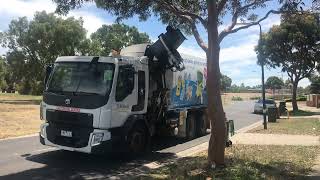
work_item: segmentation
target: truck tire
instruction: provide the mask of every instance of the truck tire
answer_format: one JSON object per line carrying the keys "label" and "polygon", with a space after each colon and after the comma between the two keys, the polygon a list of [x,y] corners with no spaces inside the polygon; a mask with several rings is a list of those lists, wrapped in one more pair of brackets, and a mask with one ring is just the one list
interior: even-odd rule
{"label": "truck tire", "polygon": [[186,123],[186,136],[188,140],[190,140],[196,138],[196,122],[195,113],[193,112],[189,112],[187,116]]}
{"label": "truck tire", "polygon": [[129,150],[131,153],[138,154],[145,152],[148,146],[148,134],[145,127],[142,123],[137,123],[137,124],[133,126],[128,135],[127,141],[128,143]]}
{"label": "truck tire", "polygon": [[207,129],[207,122],[206,124],[207,117],[205,112],[204,111],[200,111],[197,113],[197,117],[198,117],[196,121],[196,132],[198,137],[206,135]]}

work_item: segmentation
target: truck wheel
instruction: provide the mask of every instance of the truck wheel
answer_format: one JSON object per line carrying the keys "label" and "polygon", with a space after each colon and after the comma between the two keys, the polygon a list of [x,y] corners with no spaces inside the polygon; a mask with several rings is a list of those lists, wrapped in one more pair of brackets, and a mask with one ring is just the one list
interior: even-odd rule
{"label": "truck wheel", "polygon": [[186,126],[187,132],[186,131],[187,139],[189,139],[190,140],[195,138],[196,136],[196,126],[195,113],[188,113],[186,122]]}
{"label": "truck wheel", "polygon": [[147,135],[146,130],[143,125],[139,123],[140,124],[135,125],[129,133],[128,138],[128,144],[130,152],[139,154],[145,151],[148,143],[148,137]]}
{"label": "truck wheel", "polygon": [[196,128],[197,132],[197,136],[202,136],[206,135],[207,130],[207,126],[206,119],[207,121],[206,117],[207,118],[206,114],[202,111],[201,110],[198,114],[198,118],[196,122],[197,126],[196,125],[197,130]]}

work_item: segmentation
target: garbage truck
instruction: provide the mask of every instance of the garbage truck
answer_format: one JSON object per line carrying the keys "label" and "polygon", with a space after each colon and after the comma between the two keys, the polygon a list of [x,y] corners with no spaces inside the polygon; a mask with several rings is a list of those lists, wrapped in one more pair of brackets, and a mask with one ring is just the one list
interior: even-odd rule
{"label": "garbage truck", "polygon": [[60,149],[88,153],[103,153],[113,151],[123,151],[133,153],[141,153],[147,150],[155,135],[160,135],[164,133],[190,139],[204,135],[209,127],[206,116],[207,101],[206,92],[206,60],[181,54],[176,50],[186,38],[179,30],[168,26],[165,33],[160,35],[155,43],[149,44],[138,44],[126,47],[121,50],[120,54],[106,57],[96,56],[68,56],[58,57],[54,63],[46,67],[45,86],[43,94],[43,100],[40,106],[40,118],[42,122],[39,135],[41,144],[56,147]]}

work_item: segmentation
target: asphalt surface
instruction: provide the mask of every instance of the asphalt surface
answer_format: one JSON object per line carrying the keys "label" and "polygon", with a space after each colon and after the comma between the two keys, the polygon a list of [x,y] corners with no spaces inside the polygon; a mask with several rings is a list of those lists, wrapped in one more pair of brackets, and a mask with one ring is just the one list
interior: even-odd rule
{"label": "asphalt surface", "polygon": [[[137,167],[144,163],[162,159],[166,157],[172,156],[176,153],[210,140],[208,135],[189,141],[173,137],[164,137],[155,139],[152,148],[153,152],[149,154],[138,157],[134,157],[127,155],[114,153],[107,155],[90,155],[82,153],[70,152],[57,149],[41,145],[37,136],[6,140],[0,140],[0,179],[60,179],[96,179],[116,176],[121,178],[121,174]],[[258,121],[262,121],[262,117],[259,115],[252,114],[254,101],[243,101],[227,106],[225,110],[228,119],[234,120],[235,130],[245,127]]]}

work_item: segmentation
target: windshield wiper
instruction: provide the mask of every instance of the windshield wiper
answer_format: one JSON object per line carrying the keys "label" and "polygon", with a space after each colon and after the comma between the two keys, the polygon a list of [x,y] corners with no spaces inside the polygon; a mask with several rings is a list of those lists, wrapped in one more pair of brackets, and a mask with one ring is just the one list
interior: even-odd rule
{"label": "windshield wiper", "polygon": [[74,95],[101,95],[98,93],[92,92],[88,92],[78,91],[77,92],[73,92]]}
{"label": "windshield wiper", "polygon": [[46,92],[56,94],[65,95],[64,92],[65,91],[59,90],[49,90],[51,89],[47,90]]}

